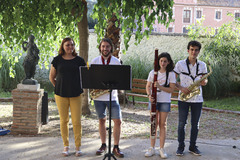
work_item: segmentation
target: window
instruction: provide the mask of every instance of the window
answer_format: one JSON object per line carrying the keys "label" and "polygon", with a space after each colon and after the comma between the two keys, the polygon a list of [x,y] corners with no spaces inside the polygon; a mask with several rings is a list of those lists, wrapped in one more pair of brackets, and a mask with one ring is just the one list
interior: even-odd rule
{"label": "window", "polygon": [[236,19],[240,18],[240,13],[239,12],[237,13],[236,11],[235,15],[235,19]]}
{"label": "window", "polygon": [[187,27],[183,27],[183,33],[188,33]]}
{"label": "window", "polygon": [[174,6],[172,10],[173,14],[173,17],[175,17],[175,8]]}
{"label": "window", "polygon": [[153,26],[152,32],[157,32],[158,29],[157,26]]}
{"label": "window", "polygon": [[197,10],[196,18],[200,19],[201,17],[202,19],[202,11],[201,10]]}
{"label": "window", "polygon": [[184,10],[183,17],[183,22],[186,23],[190,23],[191,11],[189,10]]}
{"label": "window", "polygon": [[173,27],[169,27],[168,29],[168,33],[172,33],[173,31]]}
{"label": "window", "polygon": [[216,19],[219,19],[217,20],[221,19],[221,11],[216,11]]}

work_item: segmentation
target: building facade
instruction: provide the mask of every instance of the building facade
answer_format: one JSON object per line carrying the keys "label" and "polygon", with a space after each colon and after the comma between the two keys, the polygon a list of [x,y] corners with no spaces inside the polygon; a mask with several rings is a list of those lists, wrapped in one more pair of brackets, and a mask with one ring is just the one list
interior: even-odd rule
{"label": "building facade", "polygon": [[[215,29],[217,33],[218,28],[223,24],[229,22],[229,21],[233,21],[237,18],[240,18],[240,0],[174,0],[173,12],[173,16],[174,22],[171,22],[168,28],[161,24],[157,24],[157,20],[153,26],[153,32],[158,33],[187,33],[187,27],[190,25],[196,25],[197,21],[201,21],[203,18],[203,26],[211,27]],[[227,15],[228,13],[232,13],[233,17]]]}

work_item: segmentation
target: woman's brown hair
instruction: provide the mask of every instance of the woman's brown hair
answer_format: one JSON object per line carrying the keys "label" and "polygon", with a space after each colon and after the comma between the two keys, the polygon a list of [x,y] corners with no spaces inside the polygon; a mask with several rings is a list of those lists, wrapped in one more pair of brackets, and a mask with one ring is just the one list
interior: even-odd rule
{"label": "woman's brown hair", "polygon": [[[73,45],[75,46],[75,42],[74,41],[72,38],[68,37],[67,37],[63,39],[61,43],[60,48],[58,53],[60,54],[58,55],[62,55],[61,56],[65,54],[65,52],[63,46],[65,42],[69,41],[73,41]],[[77,54],[75,50],[75,47],[74,48],[74,49],[72,53],[73,56],[77,56]]]}

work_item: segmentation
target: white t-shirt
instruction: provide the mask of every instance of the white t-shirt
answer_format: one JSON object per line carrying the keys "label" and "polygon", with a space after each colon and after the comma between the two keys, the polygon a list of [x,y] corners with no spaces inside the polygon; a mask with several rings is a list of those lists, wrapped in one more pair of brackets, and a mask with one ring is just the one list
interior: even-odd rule
{"label": "white t-shirt", "polygon": [[[174,72],[178,74],[180,78],[180,84],[182,87],[186,87],[190,86],[193,82],[199,80],[203,74],[207,74],[207,67],[205,63],[199,60],[198,59],[194,66],[191,64],[188,65],[191,74],[190,76],[183,73],[189,73],[187,65],[186,60],[180,60],[180,62],[179,60],[175,66],[174,71]],[[200,94],[194,96],[185,102],[195,103],[198,102],[203,102],[202,89],[201,85],[200,87]],[[181,91],[179,91],[179,95],[178,100],[180,100],[180,95]],[[197,68],[197,64],[198,66],[198,72],[196,75]],[[195,78],[194,81],[191,77]]]}
{"label": "white t-shirt", "polygon": [[[94,100],[103,101],[109,101],[109,97],[110,99],[109,95],[111,94],[107,93],[105,94],[104,94],[94,99]],[[120,60],[113,56],[111,56],[111,59],[109,65],[121,65]],[[103,64],[102,61],[102,60],[101,56],[99,56],[95,58],[91,61],[91,64]],[[114,101],[118,101],[118,94],[117,90],[112,90],[112,95],[111,100]],[[107,64],[107,60],[105,60],[105,64]]]}
{"label": "white t-shirt", "polygon": [[[170,93],[163,91],[158,92],[160,91],[158,91],[157,94],[157,102],[163,102],[170,103],[171,101],[171,93]],[[160,85],[164,85],[166,81],[166,72],[162,73],[158,71],[158,73],[157,80]],[[175,74],[174,72],[169,72],[168,79],[168,80],[167,84],[172,83],[176,83],[176,79]],[[154,70],[152,70],[149,74],[147,81],[153,83],[154,77]],[[158,90],[159,90],[160,89],[156,89]]]}

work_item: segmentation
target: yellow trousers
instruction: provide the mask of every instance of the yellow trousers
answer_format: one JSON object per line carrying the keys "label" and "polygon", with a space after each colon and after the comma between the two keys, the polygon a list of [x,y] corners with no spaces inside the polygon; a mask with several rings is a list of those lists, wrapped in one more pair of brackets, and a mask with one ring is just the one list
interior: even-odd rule
{"label": "yellow trousers", "polygon": [[82,129],[81,125],[82,107],[81,105],[82,101],[82,97],[81,95],[77,97],[73,97],[67,98],[69,97],[63,97],[56,95],[54,95],[60,117],[60,124],[61,134],[63,141],[64,146],[69,146],[69,109],[70,107],[72,121],[74,137],[75,139],[75,147],[77,148],[81,146]]}

